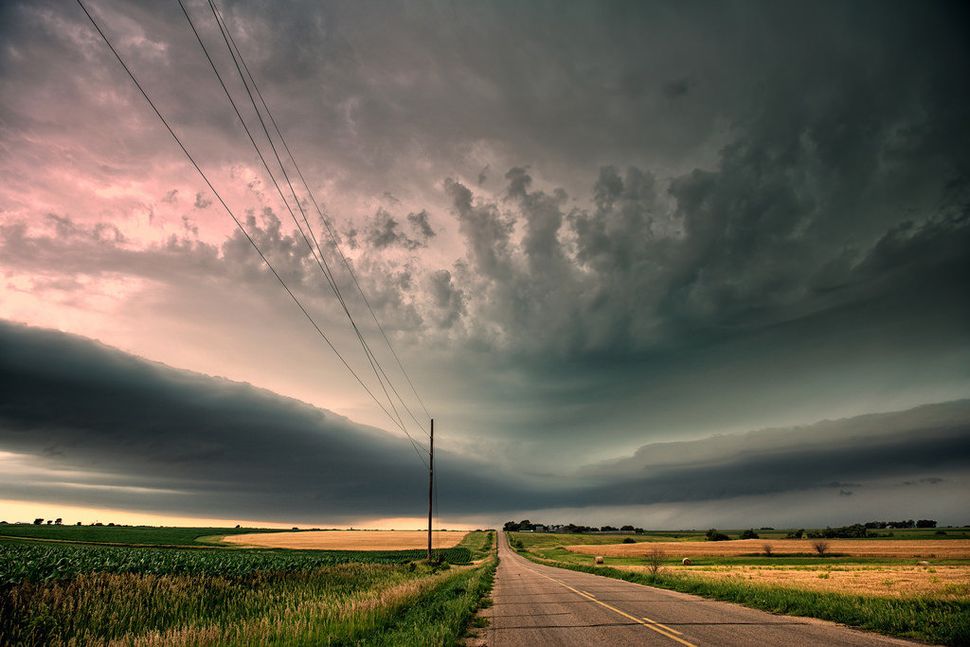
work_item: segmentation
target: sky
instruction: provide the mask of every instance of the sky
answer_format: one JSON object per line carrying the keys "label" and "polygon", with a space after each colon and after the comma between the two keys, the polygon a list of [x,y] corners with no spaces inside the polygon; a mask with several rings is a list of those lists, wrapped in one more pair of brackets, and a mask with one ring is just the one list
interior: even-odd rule
{"label": "sky", "polygon": [[[226,23],[308,184],[280,198],[177,2],[89,1],[88,8],[219,193],[206,186],[75,3],[3,2],[0,19],[0,517],[96,520],[420,527],[426,494],[425,454],[404,437],[347,319],[296,224],[305,211],[356,324],[417,420],[399,411],[415,442],[426,445],[427,409],[435,418],[439,522],[452,527],[493,525],[509,518],[667,528],[834,525],[878,518],[931,518],[953,524],[970,522],[970,300],[970,51],[965,3],[437,2],[218,3]],[[208,3],[186,0],[185,8],[274,174],[282,177]],[[330,239],[313,200],[332,223],[338,244],[422,401],[413,394]],[[249,235],[383,409],[318,334],[256,254]]]}

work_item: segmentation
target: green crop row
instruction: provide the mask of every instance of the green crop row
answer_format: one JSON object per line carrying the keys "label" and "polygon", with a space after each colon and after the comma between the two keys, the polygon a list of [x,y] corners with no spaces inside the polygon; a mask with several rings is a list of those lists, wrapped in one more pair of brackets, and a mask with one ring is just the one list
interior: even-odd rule
{"label": "green crop row", "polygon": [[251,528],[228,528],[200,527],[196,528],[174,527],[84,525],[86,526],[62,525],[7,524],[0,523],[0,536],[78,542],[142,545],[199,546],[198,538],[208,536],[275,532],[279,530]]}
{"label": "green crop row", "polygon": [[[263,550],[198,550],[41,543],[6,541],[0,543],[0,586],[8,586],[26,581],[39,582],[64,579],[87,573],[120,573],[194,575],[239,577],[262,571],[286,572],[307,571],[326,566],[348,563],[397,564],[423,559],[425,552],[418,550],[396,551],[305,551]],[[445,561],[456,564],[469,563],[472,554],[468,548],[457,547],[436,551]]]}

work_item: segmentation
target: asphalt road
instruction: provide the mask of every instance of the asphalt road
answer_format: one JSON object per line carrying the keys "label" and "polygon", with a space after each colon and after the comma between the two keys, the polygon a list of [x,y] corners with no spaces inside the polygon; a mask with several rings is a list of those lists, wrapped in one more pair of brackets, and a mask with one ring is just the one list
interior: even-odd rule
{"label": "asphalt road", "polygon": [[812,619],[776,615],[732,604],[626,582],[605,577],[535,564],[516,554],[508,545],[505,534],[499,532],[500,563],[492,596],[494,604],[484,612],[490,624],[476,644],[492,647],[601,646],[655,645],[671,647],[792,646],[802,647],[825,646],[869,647],[912,646],[920,644],[850,629],[836,624]]}

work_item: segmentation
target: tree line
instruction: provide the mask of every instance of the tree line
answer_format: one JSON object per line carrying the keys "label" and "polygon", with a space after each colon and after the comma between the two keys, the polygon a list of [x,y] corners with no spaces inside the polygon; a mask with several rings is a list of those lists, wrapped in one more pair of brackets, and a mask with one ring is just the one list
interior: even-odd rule
{"label": "tree line", "polygon": [[628,524],[617,527],[609,525],[598,527],[570,523],[566,524],[552,524],[534,523],[527,519],[518,522],[512,521],[507,521],[503,526],[503,530],[508,531],[521,531],[550,530],[558,533],[573,534],[604,532],[628,532],[636,534],[643,534],[646,530]]}

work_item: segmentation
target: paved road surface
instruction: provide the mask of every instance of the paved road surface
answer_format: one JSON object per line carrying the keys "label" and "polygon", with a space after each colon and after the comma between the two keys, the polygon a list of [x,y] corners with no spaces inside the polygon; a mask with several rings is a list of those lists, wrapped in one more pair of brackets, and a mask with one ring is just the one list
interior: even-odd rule
{"label": "paved road surface", "polygon": [[630,583],[610,578],[534,564],[513,552],[504,534],[499,532],[500,563],[492,597],[495,604],[484,612],[490,623],[479,643],[494,647],[596,646],[600,647],[654,645],[668,647],[714,646],[801,647],[827,646],[868,647],[912,646],[918,643],[884,637],[813,619],[776,615],[732,604]]}

